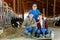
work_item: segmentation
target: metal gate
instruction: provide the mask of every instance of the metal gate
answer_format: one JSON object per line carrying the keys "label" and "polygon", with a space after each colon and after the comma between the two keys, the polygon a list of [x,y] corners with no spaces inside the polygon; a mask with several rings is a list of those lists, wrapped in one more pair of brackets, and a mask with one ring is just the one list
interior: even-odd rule
{"label": "metal gate", "polygon": [[14,17],[14,13],[11,7],[10,8],[6,2],[4,2],[4,13],[3,11],[4,15],[4,26],[11,25],[11,18]]}

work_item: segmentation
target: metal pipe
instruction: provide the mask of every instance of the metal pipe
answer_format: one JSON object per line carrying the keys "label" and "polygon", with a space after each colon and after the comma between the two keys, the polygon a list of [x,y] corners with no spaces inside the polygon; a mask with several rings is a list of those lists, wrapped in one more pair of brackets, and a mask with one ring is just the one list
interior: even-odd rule
{"label": "metal pipe", "polygon": [[2,27],[4,27],[4,0],[2,0]]}

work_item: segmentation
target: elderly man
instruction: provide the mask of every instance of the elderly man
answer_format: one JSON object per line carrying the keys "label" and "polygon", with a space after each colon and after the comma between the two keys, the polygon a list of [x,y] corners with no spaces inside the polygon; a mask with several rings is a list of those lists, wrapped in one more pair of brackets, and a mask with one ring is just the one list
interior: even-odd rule
{"label": "elderly man", "polygon": [[34,16],[31,12],[28,19],[27,17],[26,21],[25,19],[22,25],[22,27],[24,27],[25,28],[24,33],[26,35],[28,35],[29,31],[32,35],[33,30],[35,33],[37,29],[36,25],[37,27],[35,19],[33,19],[33,15]]}
{"label": "elderly man", "polygon": [[[38,14],[40,14],[40,10],[37,9],[37,5],[35,4],[33,4],[32,8],[29,12],[29,14],[32,13],[34,16],[33,17],[37,22],[38,18]],[[28,15],[28,16],[29,16],[29,15]]]}

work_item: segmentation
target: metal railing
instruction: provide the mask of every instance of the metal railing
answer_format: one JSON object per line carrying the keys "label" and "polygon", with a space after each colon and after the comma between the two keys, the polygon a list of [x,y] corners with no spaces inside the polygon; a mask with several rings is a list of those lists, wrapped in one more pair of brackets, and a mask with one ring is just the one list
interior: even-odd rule
{"label": "metal railing", "polygon": [[[11,7],[10,8],[6,2],[4,2],[4,27],[6,24],[6,26],[11,24],[11,18],[15,16],[15,12],[13,11]],[[1,7],[1,9],[2,9],[2,8]]]}
{"label": "metal railing", "polygon": [[0,6],[0,28],[2,25],[2,6]]}

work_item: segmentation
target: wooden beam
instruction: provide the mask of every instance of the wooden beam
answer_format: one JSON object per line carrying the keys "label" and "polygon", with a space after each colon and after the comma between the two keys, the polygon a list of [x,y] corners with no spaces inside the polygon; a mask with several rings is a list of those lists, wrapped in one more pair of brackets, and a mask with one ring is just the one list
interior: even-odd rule
{"label": "wooden beam", "polygon": [[17,0],[17,13],[20,14],[19,11],[19,0]]}
{"label": "wooden beam", "polygon": [[25,5],[23,4],[25,3],[24,0],[21,1],[23,2],[22,5],[23,11],[25,12],[26,5],[29,6],[27,5],[28,3]]}
{"label": "wooden beam", "polygon": [[60,8],[60,6],[57,5],[55,6]]}
{"label": "wooden beam", "polygon": [[13,9],[15,13],[15,6],[16,8],[15,4],[15,0],[13,0]]}
{"label": "wooden beam", "polygon": [[42,1],[42,10],[44,8],[44,4],[43,0]]}
{"label": "wooden beam", "polygon": [[45,11],[44,4],[44,0],[42,0],[42,12],[45,16]]}

